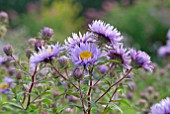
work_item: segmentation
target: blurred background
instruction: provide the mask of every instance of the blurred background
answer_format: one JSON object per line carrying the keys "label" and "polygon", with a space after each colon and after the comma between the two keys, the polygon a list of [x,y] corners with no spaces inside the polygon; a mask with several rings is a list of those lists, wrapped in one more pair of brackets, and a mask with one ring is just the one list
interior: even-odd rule
{"label": "blurred background", "polygon": [[89,23],[96,19],[101,19],[117,28],[121,31],[124,36],[124,41],[126,45],[145,51],[152,56],[152,60],[161,64],[160,58],[157,55],[157,50],[160,46],[165,44],[167,39],[166,35],[168,30],[170,26],[170,0],[0,0],[0,11],[4,11],[8,13],[10,21],[8,28],[8,32],[3,41],[3,44],[1,41],[1,47],[7,43],[16,44],[13,46],[18,49],[22,49],[21,51],[26,48],[25,44],[27,39],[31,37],[36,37],[38,32],[45,26],[53,28],[55,32],[55,40],[63,42],[66,37],[71,36],[72,32],[85,32]]}

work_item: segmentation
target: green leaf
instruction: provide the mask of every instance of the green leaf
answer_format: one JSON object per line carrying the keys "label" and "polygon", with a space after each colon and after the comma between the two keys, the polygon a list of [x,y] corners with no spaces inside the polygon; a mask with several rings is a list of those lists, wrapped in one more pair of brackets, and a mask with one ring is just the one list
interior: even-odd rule
{"label": "green leaf", "polygon": [[122,103],[130,107],[133,107],[131,105],[127,100],[123,99],[119,99],[117,100],[113,100],[110,102],[117,102]]}
{"label": "green leaf", "polygon": [[123,112],[120,107],[113,103],[112,104],[112,105],[107,108],[102,114],[109,114],[107,113],[116,109],[117,110],[122,114],[123,114]]}
{"label": "green leaf", "polygon": [[34,101],[37,102],[42,102],[48,104],[52,104],[52,100],[47,98],[41,98],[43,99],[38,99]]}
{"label": "green leaf", "polygon": [[19,72],[20,72],[26,76],[30,76],[26,71],[19,69],[15,69]]}
{"label": "green leaf", "polygon": [[83,109],[82,106],[76,104],[72,102],[70,102],[66,103],[70,106],[74,106],[82,110]]}
{"label": "green leaf", "polygon": [[9,105],[15,108],[17,108],[21,109],[22,107],[20,105],[10,102],[4,102],[3,105]]}

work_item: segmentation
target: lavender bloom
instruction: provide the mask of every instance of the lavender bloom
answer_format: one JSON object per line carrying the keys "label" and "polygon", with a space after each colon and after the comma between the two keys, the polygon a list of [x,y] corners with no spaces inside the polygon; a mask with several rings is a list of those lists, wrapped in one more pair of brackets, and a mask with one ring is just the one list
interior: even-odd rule
{"label": "lavender bloom", "polygon": [[97,68],[100,72],[101,74],[105,74],[108,69],[107,65],[104,64],[104,65],[97,66]]}
{"label": "lavender bloom", "polygon": [[91,38],[92,34],[88,32],[87,33],[83,35],[79,32],[79,35],[75,33],[72,33],[72,38],[70,37],[69,36],[67,40],[65,40],[65,46],[66,44],[65,48],[68,50],[70,50],[70,49],[75,47],[76,45],[80,45],[80,43],[91,43],[95,41]]}
{"label": "lavender bloom", "polygon": [[141,67],[148,71],[152,72],[153,70],[153,66],[151,62],[150,57],[149,55],[142,51],[138,51],[138,53],[136,50],[132,49],[130,50],[130,54],[132,61],[132,65],[135,67],[140,68]]}
{"label": "lavender bloom", "polygon": [[94,44],[88,44],[80,43],[80,46],[76,45],[75,48],[70,51],[71,58],[72,62],[76,65],[85,66],[87,68],[88,66],[96,63],[98,58],[99,58],[103,55],[102,54],[99,48]]}
{"label": "lavender bloom", "polygon": [[34,53],[30,58],[30,66],[34,66],[39,63],[42,62],[47,62],[53,59],[58,56],[61,52],[62,50],[62,46],[61,48],[58,42],[57,44],[53,45],[49,45],[47,48],[43,47],[41,49],[40,48],[38,53]]}
{"label": "lavender bloom", "polygon": [[121,45],[114,46],[114,49],[110,50],[108,55],[110,58],[111,59],[120,61],[120,63],[124,66],[122,67],[129,68],[130,66],[130,58],[129,58],[127,49],[123,48],[123,47],[122,43]]}
{"label": "lavender bloom", "polygon": [[9,87],[14,87],[14,83],[12,82],[15,81],[11,78],[4,77],[6,78],[3,79],[3,83],[0,84],[0,92],[6,94],[8,91],[9,93]]}
{"label": "lavender bloom", "polygon": [[167,97],[167,98],[160,101],[160,103],[158,103],[152,106],[151,109],[151,113],[154,114],[170,114],[170,98]]}
{"label": "lavender bloom", "polygon": [[165,56],[170,55],[170,46],[166,46],[168,45],[164,46],[161,46],[158,50],[159,57],[160,56]]}
{"label": "lavender bloom", "polygon": [[107,24],[104,22],[100,20],[96,20],[91,24],[89,24],[90,31],[91,31],[96,34],[97,34],[99,39],[103,41],[103,40],[111,43],[114,45],[121,41],[122,39],[122,37],[119,31],[115,28],[109,24]]}
{"label": "lavender bloom", "polygon": [[170,29],[169,29],[167,34],[167,38],[170,39]]}
{"label": "lavender bloom", "polygon": [[2,65],[4,61],[4,58],[0,56],[0,65]]}

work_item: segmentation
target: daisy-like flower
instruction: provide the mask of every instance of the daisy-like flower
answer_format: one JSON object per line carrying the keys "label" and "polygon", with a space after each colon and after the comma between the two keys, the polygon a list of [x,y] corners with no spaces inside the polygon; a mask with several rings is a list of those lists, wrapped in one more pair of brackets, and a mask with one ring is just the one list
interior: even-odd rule
{"label": "daisy-like flower", "polygon": [[80,43],[80,46],[76,45],[74,49],[72,49],[70,55],[71,55],[71,59],[74,64],[80,66],[85,66],[87,68],[88,66],[96,63],[98,58],[99,58],[103,55],[100,50],[97,46],[98,45],[92,44],[87,44],[89,43],[83,44],[85,43]]}
{"label": "daisy-like flower", "polygon": [[39,48],[39,49],[38,53],[34,53],[30,58],[30,66],[34,66],[41,62],[46,62],[50,61],[56,57],[61,53],[62,49],[62,48],[59,44],[58,42],[57,44],[53,45],[49,45],[46,49],[46,47]]}
{"label": "daisy-like flower", "polygon": [[142,51],[137,51],[133,49],[130,50],[130,54],[132,61],[132,65],[135,67],[140,68],[141,67],[148,71],[152,72],[154,67],[153,66],[150,59],[150,56],[146,53]]}
{"label": "daisy-like flower", "polygon": [[93,24],[89,24],[90,31],[92,31],[95,35],[96,33],[98,40],[99,38],[99,41],[103,42],[103,41],[111,43],[114,45],[120,42],[122,39],[121,33],[115,28],[109,24],[107,24],[103,21],[99,20],[96,20],[91,23]]}
{"label": "daisy-like flower", "polygon": [[14,82],[13,84],[14,80],[12,78],[8,78],[6,77],[4,78],[2,83],[0,83],[0,92],[6,94],[8,91],[9,93],[9,87],[14,87]]}
{"label": "daisy-like flower", "polygon": [[122,67],[129,68],[130,66],[130,57],[127,55],[129,54],[127,50],[128,49],[123,48],[123,47],[122,43],[121,45],[114,46],[114,49],[110,50],[108,56],[111,58],[109,59],[117,60],[124,66]]}
{"label": "daisy-like flower", "polygon": [[167,98],[160,101],[160,103],[154,104],[151,108],[151,113],[154,114],[170,114],[170,98],[167,97]]}
{"label": "daisy-like flower", "polygon": [[80,43],[90,43],[94,42],[94,39],[91,38],[92,35],[93,34],[88,32],[83,35],[79,32],[79,35],[75,33],[72,33],[72,37],[68,37],[67,41],[66,39],[65,42],[65,47],[67,50],[71,50],[70,49],[75,47],[76,45],[80,45]]}

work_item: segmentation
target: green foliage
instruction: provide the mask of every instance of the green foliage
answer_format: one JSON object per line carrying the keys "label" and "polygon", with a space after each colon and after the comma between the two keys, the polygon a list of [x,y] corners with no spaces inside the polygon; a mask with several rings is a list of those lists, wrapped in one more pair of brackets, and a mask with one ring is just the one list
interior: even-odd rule
{"label": "green foliage", "polygon": [[27,27],[30,34],[34,36],[38,33],[37,32],[45,26],[53,28],[55,32],[55,41],[62,41],[73,32],[77,32],[77,31],[82,25],[82,18],[76,18],[78,11],[77,9],[80,9],[80,7],[78,4],[74,4],[70,1],[68,0],[58,0],[60,1],[53,2],[53,3],[50,7],[46,7],[42,6],[42,8],[40,12],[36,13],[37,12],[28,14],[22,16],[20,21],[21,21],[22,24]]}
{"label": "green foliage", "polygon": [[139,44],[140,49],[148,52],[154,54],[152,53],[156,54],[157,52],[157,48],[159,48],[154,46],[158,46],[158,41],[160,41],[165,42],[166,38],[166,34],[168,29],[170,25],[169,19],[170,19],[169,13],[170,13],[170,4],[168,0],[161,2],[163,1],[155,0],[141,0],[137,2],[136,3],[136,4],[129,6],[123,7],[119,5],[115,5],[113,9],[109,12],[108,12],[106,17],[103,18],[108,22],[109,22],[121,31],[128,35],[130,37],[127,39],[132,38],[133,42],[133,44],[135,43]]}

